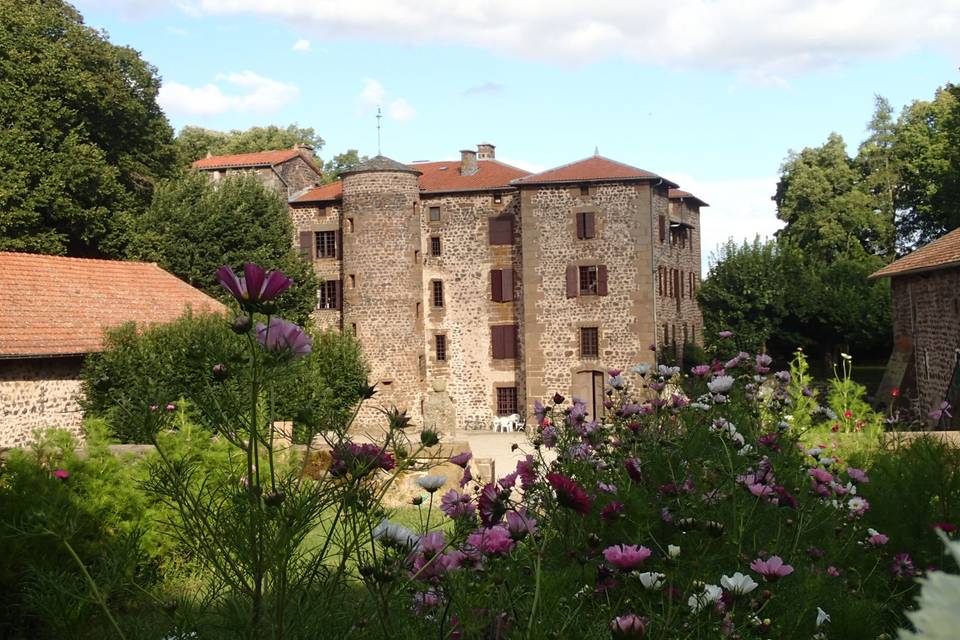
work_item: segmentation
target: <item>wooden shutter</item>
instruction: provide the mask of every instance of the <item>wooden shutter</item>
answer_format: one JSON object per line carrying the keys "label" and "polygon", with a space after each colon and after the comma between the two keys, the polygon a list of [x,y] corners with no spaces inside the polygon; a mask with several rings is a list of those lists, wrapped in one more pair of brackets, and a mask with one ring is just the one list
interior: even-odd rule
{"label": "wooden shutter", "polygon": [[517,358],[518,328],[515,323],[514,325],[508,325],[503,327],[505,336],[504,336],[506,344],[505,345],[506,358]]}
{"label": "wooden shutter", "polygon": [[589,239],[595,236],[595,212],[583,212],[584,226],[584,238]]}
{"label": "wooden shutter", "polygon": [[576,213],[577,237],[578,239],[582,239],[586,238],[585,223],[585,213],[581,212]]}
{"label": "wooden shutter", "polygon": [[315,255],[314,244],[314,231],[301,231],[299,234],[299,239],[300,257],[305,260],[312,260]]}
{"label": "wooden shutter", "polygon": [[335,292],[334,309],[342,309],[343,285],[342,279],[335,280]]}
{"label": "wooden shutter", "polygon": [[568,265],[566,268],[566,294],[567,298],[573,298],[578,296],[578,269],[576,265]]}
{"label": "wooden shutter", "polygon": [[607,267],[604,265],[598,265],[597,270],[597,294],[600,296],[606,296],[608,293],[608,276]]}
{"label": "wooden shutter", "polygon": [[685,285],[684,277],[684,273],[681,269],[679,272],[679,286],[680,284],[679,293],[679,297],[682,298],[684,297]]}
{"label": "wooden shutter", "polygon": [[500,301],[508,302],[513,300],[513,269],[504,269],[502,272],[502,278],[501,297]]}
{"label": "wooden shutter", "polygon": [[503,300],[502,296],[503,286],[503,272],[500,270],[490,270],[491,288],[491,299],[496,302],[502,302]]}
{"label": "wooden shutter", "polygon": [[666,238],[666,225],[665,218],[662,214],[659,217],[659,238],[660,242],[664,242]]}
{"label": "wooden shutter", "polygon": [[489,217],[489,243],[492,245],[509,245],[513,243],[512,219],[509,216]]}
{"label": "wooden shutter", "polygon": [[336,235],[336,241],[337,245],[336,250],[336,257],[342,260],[343,256],[343,233],[342,229],[338,229]]}
{"label": "wooden shutter", "polygon": [[493,359],[500,359],[504,358],[504,346],[502,337],[502,333],[499,326],[491,326],[491,332],[492,354]]}

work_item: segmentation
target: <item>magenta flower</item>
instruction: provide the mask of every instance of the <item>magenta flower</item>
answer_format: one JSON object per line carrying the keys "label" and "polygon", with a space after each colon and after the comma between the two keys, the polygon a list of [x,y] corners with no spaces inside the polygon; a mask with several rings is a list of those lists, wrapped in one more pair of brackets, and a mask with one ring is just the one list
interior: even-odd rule
{"label": "magenta flower", "polygon": [[536,482],[536,476],[534,459],[532,455],[528,454],[524,460],[518,460],[516,467],[516,471],[521,481],[521,485],[524,490],[531,486]]}
{"label": "magenta flower", "polygon": [[414,593],[413,598],[413,611],[419,615],[424,615],[429,611],[438,607],[442,604],[443,600],[441,596],[433,589]]}
{"label": "magenta flower", "polygon": [[711,369],[710,365],[704,364],[699,365],[695,366],[690,370],[692,374],[699,377],[705,377],[711,374]]}
{"label": "magenta flower", "polygon": [[728,330],[723,330],[717,333],[720,338],[729,338],[733,336],[734,334],[732,331]]}
{"label": "magenta flower", "polygon": [[643,480],[643,475],[641,469],[641,462],[636,458],[630,458],[626,460],[625,465],[628,475],[634,482],[641,483]]}
{"label": "magenta flower", "polygon": [[308,355],[312,349],[312,338],[299,326],[282,318],[272,317],[267,325],[257,323],[257,341],[269,351],[282,354],[290,355],[293,359]]}
{"label": "magenta flower", "polygon": [[827,575],[834,577],[840,577],[840,572],[835,566],[831,565],[826,568]]}
{"label": "magenta flower", "polygon": [[911,558],[908,553],[899,553],[895,555],[890,567],[891,573],[898,578],[906,578],[913,577],[916,573],[915,567]]}
{"label": "magenta flower", "polygon": [[644,637],[648,620],[634,614],[626,614],[628,615],[618,616],[610,621],[609,626],[612,636],[616,640],[632,640]]}
{"label": "magenta flower", "polygon": [[501,495],[501,492],[494,483],[488,483],[482,489],[477,502],[480,513],[481,522],[487,527],[491,527],[501,521],[506,513],[507,507]]}
{"label": "magenta flower", "polygon": [[746,485],[751,494],[757,497],[763,497],[773,495],[776,491],[770,486],[758,483],[750,483]]}
{"label": "magenta flower", "polygon": [[933,421],[938,422],[945,416],[948,418],[952,418],[952,413],[950,412],[952,407],[948,401],[942,401],[938,407],[938,408],[932,411],[928,415]]}
{"label": "magenta flower", "polygon": [[472,472],[470,467],[466,466],[464,469],[464,472],[461,479],[459,482],[460,489],[464,487],[473,480]]}
{"label": "magenta flower", "polygon": [[881,546],[887,544],[889,541],[889,537],[872,529],[868,529],[868,534],[867,543],[872,546]]}
{"label": "magenta flower", "polygon": [[602,552],[606,562],[624,572],[630,571],[639,567],[651,554],[651,550],[643,546],[621,544],[612,546],[607,548]]}
{"label": "magenta flower", "polygon": [[789,575],[794,572],[794,568],[790,565],[785,564],[779,556],[775,555],[765,560],[758,558],[751,563],[750,568],[762,576],[766,581],[771,582],[777,581],[780,578]]}
{"label": "magenta flower", "polygon": [[342,477],[349,474],[355,477],[362,477],[378,468],[385,471],[393,469],[395,465],[394,457],[376,445],[369,443],[364,444],[347,443],[336,446],[332,453],[332,462],[329,473],[334,477]]}
{"label": "magenta flower", "polygon": [[549,473],[546,478],[556,493],[558,502],[560,505],[582,514],[585,515],[589,513],[591,509],[591,500],[585,491],[574,481],[569,477],[556,473]]}
{"label": "magenta flower", "polygon": [[482,529],[468,536],[467,543],[481,552],[487,555],[502,555],[510,552],[515,547],[515,542],[507,528],[501,525]]}
{"label": "magenta flower", "polygon": [[471,452],[467,451],[456,455],[451,457],[448,461],[462,468],[466,468],[473,455]]}
{"label": "magenta flower", "polygon": [[68,471],[59,467],[58,469],[54,470],[53,475],[56,479],[61,480],[66,480],[70,475]]}
{"label": "magenta flower", "polygon": [[442,531],[432,531],[421,536],[416,549],[427,559],[429,559],[442,552],[446,545],[445,536]]}
{"label": "magenta flower", "polygon": [[611,521],[620,518],[624,513],[625,509],[625,505],[617,500],[607,505],[601,510],[600,517],[605,521]]}
{"label": "magenta flower", "polygon": [[442,496],[440,509],[445,514],[452,519],[463,518],[468,518],[472,519],[476,514],[476,508],[472,502],[471,498],[468,494],[459,492],[455,489],[451,489]]}
{"label": "magenta flower", "polygon": [[851,467],[848,467],[846,471],[848,476],[850,480],[858,484],[869,483],[869,477],[863,470]]}
{"label": "magenta flower", "polygon": [[268,273],[258,265],[246,262],[243,266],[244,275],[238,277],[229,266],[221,266],[217,272],[217,281],[230,292],[242,307],[249,308],[275,299],[292,285],[293,281],[279,271],[272,271]]}
{"label": "magenta flower", "polygon": [[828,483],[833,481],[833,476],[828,472],[819,468],[813,468],[808,470],[808,474],[819,483]]}
{"label": "magenta flower", "polygon": [[516,511],[509,511],[506,515],[506,526],[511,536],[515,540],[520,540],[527,536],[536,534],[538,530],[537,520],[529,515],[525,507],[521,507]]}

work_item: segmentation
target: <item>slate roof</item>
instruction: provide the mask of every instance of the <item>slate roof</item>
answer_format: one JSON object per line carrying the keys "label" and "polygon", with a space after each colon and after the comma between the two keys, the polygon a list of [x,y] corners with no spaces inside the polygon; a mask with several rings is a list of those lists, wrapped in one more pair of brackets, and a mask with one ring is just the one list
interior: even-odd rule
{"label": "slate roof", "polygon": [[897,260],[873,273],[869,278],[892,277],[953,267],[960,267],[960,227]]}
{"label": "slate roof", "polygon": [[407,173],[420,174],[421,172],[415,168],[401,163],[382,155],[379,155],[372,158],[341,173],[341,175],[346,175],[359,173],[385,171],[402,172]]}
{"label": "slate roof", "polygon": [[595,155],[588,158],[567,164],[519,179],[512,181],[519,185],[555,183],[632,180],[662,180],[668,187],[677,187],[678,185],[654,173],[612,160],[603,156]]}
{"label": "slate roof", "polygon": [[72,258],[7,252],[0,252],[0,307],[5,311],[0,316],[0,358],[83,354],[103,350],[102,334],[104,329],[132,321],[142,324],[169,322],[181,316],[189,305],[195,312],[226,312],[226,306],[151,263]]}
{"label": "slate roof", "polygon": [[680,189],[670,188],[668,194],[668,198],[672,200],[676,199],[681,200],[692,200],[697,202],[701,206],[709,207],[710,205],[701,199],[689,192]]}

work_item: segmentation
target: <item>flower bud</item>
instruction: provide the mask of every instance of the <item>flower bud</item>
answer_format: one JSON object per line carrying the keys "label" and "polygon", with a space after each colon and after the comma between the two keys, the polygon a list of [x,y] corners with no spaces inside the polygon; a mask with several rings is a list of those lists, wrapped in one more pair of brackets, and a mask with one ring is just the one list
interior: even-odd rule
{"label": "flower bud", "polygon": [[232,325],[232,329],[236,334],[240,335],[248,333],[251,329],[253,325],[252,319],[248,316],[237,316]]}
{"label": "flower bud", "polygon": [[225,380],[228,376],[228,370],[225,364],[219,363],[214,365],[212,369],[212,373],[214,380],[219,381]]}
{"label": "flower bud", "polygon": [[648,619],[632,614],[628,614],[623,616],[619,616],[610,621],[609,626],[612,636],[616,640],[623,640],[644,638]]}
{"label": "flower bud", "polygon": [[564,396],[558,393],[557,393],[553,396],[553,400],[554,404],[558,405],[562,404],[565,400]]}
{"label": "flower bud", "polygon": [[272,507],[277,507],[281,505],[285,499],[285,494],[281,491],[273,491],[265,494],[263,499],[265,504]]}
{"label": "flower bud", "polygon": [[437,445],[439,442],[439,437],[436,431],[429,429],[424,429],[420,434],[420,440],[422,445],[428,447]]}
{"label": "flower bud", "polygon": [[393,408],[386,412],[389,424],[390,430],[402,430],[409,426],[411,420],[405,411],[403,411]]}

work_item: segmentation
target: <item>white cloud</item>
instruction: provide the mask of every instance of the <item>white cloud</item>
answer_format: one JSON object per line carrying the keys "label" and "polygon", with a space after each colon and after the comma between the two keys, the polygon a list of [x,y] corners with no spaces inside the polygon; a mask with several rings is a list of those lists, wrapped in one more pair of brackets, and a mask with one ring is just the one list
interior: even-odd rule
{"label": "white cloud", "polygon": [[758,235],[762,238],[772,238],[775,232],[783,226],[783,222],[776,218],[776,208],[771,198],[776,190],[778,177],[752,178],[728,180],[699,181],[680,173],[665,173],[674,181],[679,183],[681,188],[692,193],[711,206],[701,209],[701,259],[704,275],[709,268],[713,254],[731,238],[740,245],[744,240],[751,241]]}
{"label": "white cloud", "polygon": [[298,39],[291,48],[295,51],[302,52],[309,52],[311,49],[311,42],[306,39]]}
{"label": "white cloud", "polygon": [[388,113],[392,119],[403,122],[413,119],[416,115],[416,110],[403,98],[398,98],[390,103]]}
{"label": "white cloud", "polygon": [[[363,82],[363,87],[357,97],[357,114],[363,116],[372,112],[385,103],[388,98],[388,92],[380,82],[374,79],[366,78]],[[401,122],[409,121],[416,116],[416,109],[404,98],[398,97],[391,100],[386,106],[386,115],[392,119]]]}
{"label": "white cloud", "polygon": [[213,116],[228,112],[248,112],[262,114],[276,112],[299,97],[299,90],[297,86],[261,76],[251,71],[243,71],[219,75],[215,78],[220,84],[225,83],[239,89],[241,93],[226,93],[219,84],[209,83],[199,87],[192,87],[176,82],[164,82],[159,91],[158,102],[167,113],[172,114],[194,116]]}
{"label": "white cloud", "polygon": [[779,0],[772,2],[733,0],[675,0],[667,10],[656,0],[591,0],[588,8],[583,2],[547,0],[493,0],[454,3],[447,0],[352,0],[348,2],[291,2],[287,0],[176,0],[194,12],[211,15],[253,15],[281,19],[329,37],[345,38],[356,37],[403,42],[471,45],[522,58],[580,64],[609,57],[666,65],[749,70],[745,77],[780,84],[785,74],[926,47],[959,52],[960,10],[955,0],[930,0],[908,3],[898,0]]}

